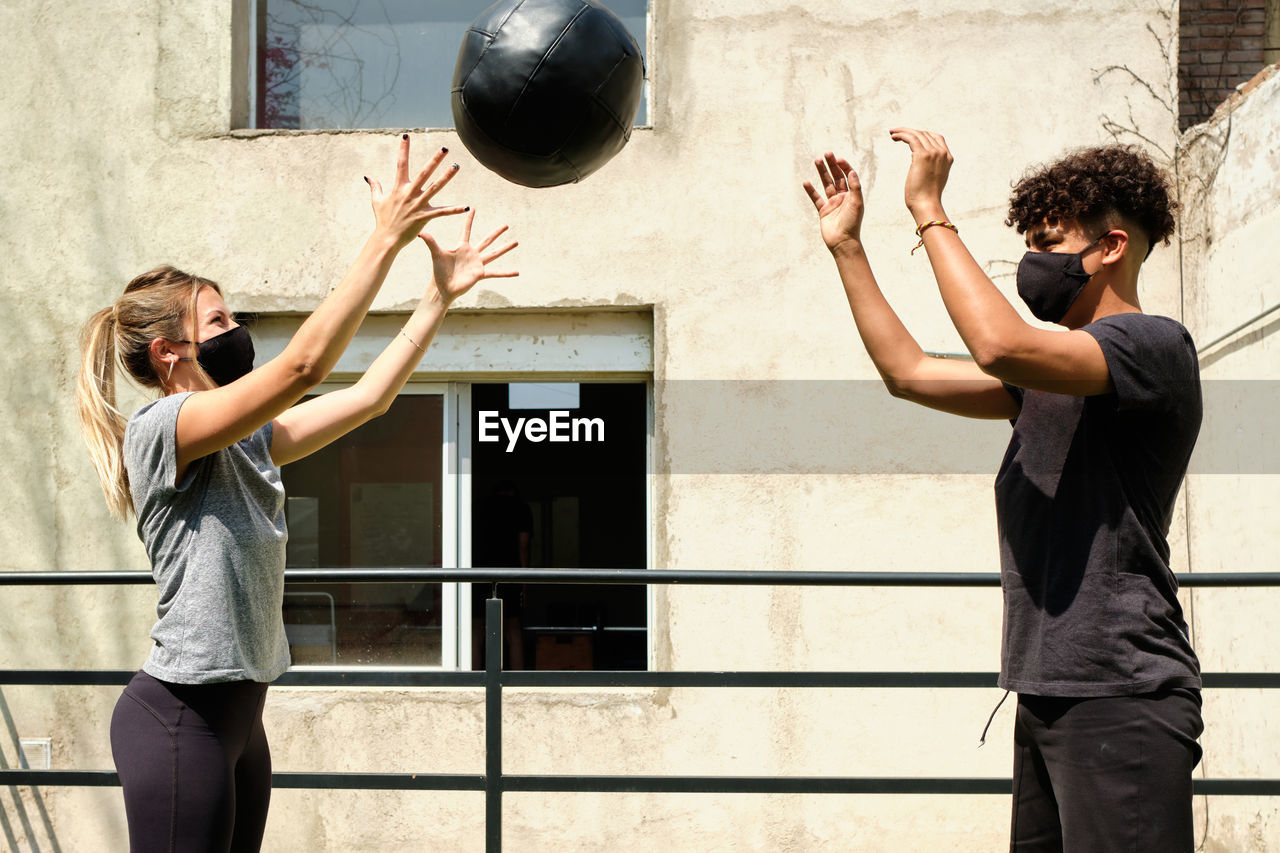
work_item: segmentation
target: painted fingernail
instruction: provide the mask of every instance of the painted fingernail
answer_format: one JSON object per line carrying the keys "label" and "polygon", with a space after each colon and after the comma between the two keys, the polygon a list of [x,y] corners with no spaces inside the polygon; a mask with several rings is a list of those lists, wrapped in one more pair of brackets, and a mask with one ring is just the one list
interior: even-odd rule
{"label": "painted fingernail", "polygon": [[441,150],[442,153],[448,153],[448,148],[446,147],[442,147]]}
{"label": "painted fingernail", "polygon": [[368,185],[369,181],[369,180],[367,176],[364,176],[364,180]]}
{"label": "painted fingernail", "polygon": [[406,142],[409,138],[409,135],[405,132],[402,136],[402,140],[406,140]]}
{"label": "painted fingernail", "polygon": [[459,168],[459,164],[455,162],[455,163],[452,164],[452,168],[456,170]]}
{"label": "painted fingernail", "polygon": [[464,207],[464,212],[468,212],[472,209],[468,206]]}

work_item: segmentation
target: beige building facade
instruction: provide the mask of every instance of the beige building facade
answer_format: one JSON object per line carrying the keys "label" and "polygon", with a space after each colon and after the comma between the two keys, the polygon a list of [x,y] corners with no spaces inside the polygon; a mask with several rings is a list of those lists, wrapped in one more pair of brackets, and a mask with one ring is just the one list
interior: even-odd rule
{"label": "beige building facade", "polygon": [[[581,184],[538,191],[507,184],[471,160],[451,129],[278,130],[250,128],[251,2],[207,0],[13,0],[0,5],[3,40],[0,323],[6,332],[0,571],[147,569],[133,526],[109,518],[80,437],[74,406],[78,327],[138,273],[165,261],[220,281],[233,309],[256,313],[259,358],[270,355],[343,274],[372,226],[363,175],[389,180],[400,130],[410,130],[415,160],[447,145],[463,167],[445,195],[478,209],[477,230],[510,223],[520,278],[484,282],[455,306],[410,390],[442,400],[439,565],[468,565],[474,402],[485,384],[546,382],[640,386],[644,493],[633,513],[643,532],[643,569],[997,572],[993,482],[1009,426],[957,422],[888,397],[860,343],[802,183],[822,150],[844,153],[861,173],[868,205],[864,235],[882,289],[927,351],[960,351],[901,200],[909,153],[887,131],[906,125],[943,132],[957,158],[944,200],[969,248],[1011,299],[1023,240],[1003,224],[1009,187],[1027,167],[1076,146],[1116,140],[1141,144],[1176,171],[1184,209],[1178,240],[1152,254],[1142,281],[1144,309],[1181,319],[1202,348],[1206,427],[1170,536],[1175,572],[1276,571],[1274,520],[1280,510],[1278,305],[1280,301],[1280,74],[1259,79],[1204,125],[1177,132],[1177,4],[1131,0],[1093,4],[934,0],[918,6],[848,0],[650,0],[647,22],[647,122],[613,161]],[[986,689],[507,689],[504,770],[521,774],[1007,777],[1011,768],[1012,702],[996,714],[982,749],[977,740],[1002,691]],[[994,671],[999,665],[1000,603],[997,590],[679,586],[643,592],[641,666],[659,670]],[[511,851],[990,851],[1007,845],[1009,796],[507,794],[504,845]],[[484,694],[476,688],[272,688],[265,711],[276,771],[484,773]],[[276,790],[264,848],[271,851],[482,850],[482,793]],[[138,586],[1,588],[0,669],[136,669],[147,654],[155,590]],[[48,740],[52,769],[110,769],[108,725],[119,687],[0,686],[2,766],[19,767],[19,742]],[[118,788],[52,787],[0,791],[2,828],[12,850],[125,850],[123,802]],[[1280,671],[1269,628],[1280,590],[1184,589],[1193,638],[1206,672]],[[1205,778],[1280,778],[1280,692],[1261,690],[1205,690]],[[1280,799],[1197,797],[1197,832],[1205,851],[1280,851]],[[430,269],[425,248],[404,251],[334,382],[350,382],[414,307]],[[464,670],[470,662],[466,589],[442,587],[435,667]],[[457,227],[446,219],[431,227],[446,242]]]}

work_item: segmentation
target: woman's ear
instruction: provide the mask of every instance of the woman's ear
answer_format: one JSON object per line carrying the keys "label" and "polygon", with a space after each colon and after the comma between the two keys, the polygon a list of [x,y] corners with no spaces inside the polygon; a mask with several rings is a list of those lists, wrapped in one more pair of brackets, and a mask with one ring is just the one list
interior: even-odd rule
{"label": "woman's ear", "polygon": [[158,375],[167,377],[173,367],[183,356],[178,349],[187,345],[160,338],[154,338],[149,345],[149,353]]}

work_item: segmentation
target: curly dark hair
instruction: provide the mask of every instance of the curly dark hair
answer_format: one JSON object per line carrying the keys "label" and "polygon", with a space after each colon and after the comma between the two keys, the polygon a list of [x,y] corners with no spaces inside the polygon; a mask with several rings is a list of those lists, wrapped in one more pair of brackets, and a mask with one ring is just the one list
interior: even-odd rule
{"label": "curly dark hair", "polygon": [[1019,235],[1044,223],[1076,222],[1088,230],[1117,225],[1116,219],[1121,216],[1144,230],[1150,248],[1162,241],[1167,245],[1174,228],[1174,213],[1178,207],[1166,175],[1147,154],[1135,146],[1113,145],[1079,149],[1050,164],[1031,168],[1013,187],[1006,225],[1015,226]]}

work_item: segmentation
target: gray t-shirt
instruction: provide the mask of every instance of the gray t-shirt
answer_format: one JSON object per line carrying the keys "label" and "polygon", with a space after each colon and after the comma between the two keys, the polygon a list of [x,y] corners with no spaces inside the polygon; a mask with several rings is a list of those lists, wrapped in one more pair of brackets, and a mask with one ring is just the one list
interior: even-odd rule
{"label": "gray t-shirt", "polygon": [[1007,387],[1022,406],[995,486],[1005,604],[1001,686],[1020,693],[1064,697],[1135,695],[1171,687],[1200,687],[1199,664],[1189,641],[1166,538],[1174,505],[1201,424],[1202,404],[1196,350],[1184,326],[1166,317],[1130,313],[1108,316],[1083,327],[1101,346],[1115,389],[1113,393],[1082,397]]}
{"label": "gray t-shirt", "polygon": [[184,685],[238,680],[271,682],[288,668],[290,660],[282,617],[286,532],[284,491],[278,470],[270,458],[271,423],[235,444],[190,463],[181,481],[176,481],[176,424],[179,410],[191,393],[169,395],[140,408],[129,420],[124,439],[124,455],[140,537],[146,547],[159,593],[156,622],[150,633],[155,645],[142,669],[157,679]]}

